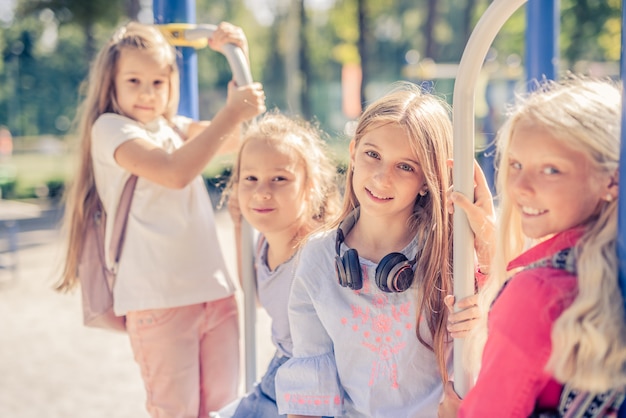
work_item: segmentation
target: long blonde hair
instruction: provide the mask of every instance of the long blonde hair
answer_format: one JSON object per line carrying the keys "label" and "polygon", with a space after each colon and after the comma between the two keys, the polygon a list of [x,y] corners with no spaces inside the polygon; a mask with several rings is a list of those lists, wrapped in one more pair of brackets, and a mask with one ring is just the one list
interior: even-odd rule
{"label": "long blonde hair", "polygon": [[247,126],[227,187],[224,192],[222,201],[233,192],[235,186],[239,180],[241,156],[241,152],[250,140],[257,139],[262,139],[270,143],[278,149],[286,150],[303,164],[306,176],[305,183],[308,196],[308,215],[304,221],[303,229],[308,232],[298,237],[301,243],[306,235],[320,228],[327,222],[335,217],[339,210],[340,193],[338,188],[336,164],[331,157],[323,132],[314,124],[295,116],[289,117],[276,111],[266,113],[261,117]]}
{"label": "long blonde hair", "polygon": [[[409,226],[419,238],[420,247],[426,249],[419,255],[415,272],[415,281],[418,285],[418,313],[416,335],[420,342],[435,353],[443,382],[448,380],[447,368],[448,336],[446,328],[447,310],[442,300],[445,296],[452,293],[451,260],[452,249],[451,218],[446,209],[446,193],[451,183],[451,171],[445,162],[452,157],[452,130],[449,107],[445,101],[433,95],[427,94],[417,86],[407,83],[400,83],[390,93],[370,104],[359,119],[354,136],[355,148],[367,132],[383,124],[392,123],[405,129],[412,148],[416,155],[424,174],[428,192],[425,196],[416,195],[414,210]],[[353,186],[352,161],[347,170],[343,208],[338,217],[329,227],[335,227],[359,205]],[[423,318],[432,337],[432,345],[421,335],[420,326]]]}
{"label": "long blonde hair", "polygon": [[[521,123],[543,128],[566,147],[586,152],[595,172],[613,175],[618,168],[620,152],[621,88],[612,82],[571,75],[561,82],[547,81],[520,102],[501,130],[498,141],[498,166],[497,185],[500,201],[496,251],[490,271],[491,275],[480,295],[481,323],[470,337],[468,359],[476,373],[487,337],[487,319],[489,308],[508,276],[506,269],[507,263],[527,249],[529,240],[522,233],[520,216],[505,192],[509,169],[506,156],[514,129]],[[557,380],[568,383],[581,390],[601,391],[626,385],[626,329],[622,297],[617,283],[618,263],[616,251],[617,229],[617,201],[603,202],[601,212],[587,221],[584,234],[575,248],[578,283],[578,293],[572,304],[556,321],[552,330],[552,353],[546,368]]]}
{"label": "long blonde hair", "polygon": [[67,243],[66,255],[60,281],[55,290],[68,291],[77,285],[77,269],[83,242],[83,236],[88,219],[99,204],[99,198],[95,184],[91,151],[91,130],[95,121],[104,113],[112,113],[123,114],[117,102],[114,82],[121,50],[126,49],[148,51],[170,66],[170,94],[164,117],[169,121],[175,115],[179,100],[179,79],[175,51],[156,27],[135,22],[131,22],[119,28],[107,43],[99,52],[91,66],[86,85],[86,93],[77,113],[79,149],[79,159],[77,171],[70,184],[65,198],[66,202],[63,223],[63,228]]}

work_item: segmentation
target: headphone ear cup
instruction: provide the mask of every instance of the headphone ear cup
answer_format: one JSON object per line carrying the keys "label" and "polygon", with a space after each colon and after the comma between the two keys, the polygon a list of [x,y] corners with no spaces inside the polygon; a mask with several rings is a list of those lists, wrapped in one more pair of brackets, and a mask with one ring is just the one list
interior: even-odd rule
{"label": "headphone ear cup", "polygon": [[380,261],[376,269],[375,280],[378,288],[386,292],[402,292],[406,290],[411,286],[413,279],[413,271],[410,262],[403,253],[394,252],[387,255]]}
{"label": "headphone ear cup", "polygon": [[346,286],[354,290],[358,290],[362,288],[362,276],[358,253],[355,249],[349,249],[344,253],[343,260],[343,265],[345,272],[347,281]]}
{"label": "headphone ear cup", "polygon": [[336,275],[339,285],[343,287],[347,287],[348,286],[346,270],[344,265],[343,258],[338,255],[335,258],[335,267]]}

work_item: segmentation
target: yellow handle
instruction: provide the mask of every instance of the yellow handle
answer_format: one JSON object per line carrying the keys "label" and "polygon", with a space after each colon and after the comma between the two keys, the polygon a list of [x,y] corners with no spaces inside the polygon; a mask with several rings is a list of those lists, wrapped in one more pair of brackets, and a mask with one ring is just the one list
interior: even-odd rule
{"label": "yellow handle", "polygon": [[161,31],[163,33],[170,44],[177,47],[192,47],[196,49],[206,48],[208,44],[208,38],[188,39],[185,32],[190,29],[196,29],[198,25],[187,23],[169,23],[171,24],[156,25]]}

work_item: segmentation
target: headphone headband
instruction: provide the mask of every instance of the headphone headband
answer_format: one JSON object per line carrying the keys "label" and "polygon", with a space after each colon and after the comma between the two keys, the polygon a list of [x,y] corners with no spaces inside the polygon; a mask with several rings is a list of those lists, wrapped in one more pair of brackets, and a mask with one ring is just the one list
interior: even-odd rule
{"label": "headphone headband", "polygon": [[360,206],[358,206],[350,212],[340,223],[337,229],[336,248],[336,252],[339,257],[340,254],[340,245],[344,242],[345,238],[354,226],[359,218],[360,214]]}
{"label": "headphone headband", "polygon": [[[338,281],[341,286],[355,290],[362,289],[362,275],[358,252],[354,249],[348,249],[342,257],[340,254],[340,248],[346,237],[355,225],[360,215],[360,207],[357,206],[338,225],[335,244],[336,252],[335,268]],[[386,292],[402,292],[408,289],[412,285],[414,275],[413,267],[416,263],[417,257],[417,253],[414,259],[409,261],[405,255],[396,251],[383,257],[376,268],[375,279],[377,286],[382,290]]]}

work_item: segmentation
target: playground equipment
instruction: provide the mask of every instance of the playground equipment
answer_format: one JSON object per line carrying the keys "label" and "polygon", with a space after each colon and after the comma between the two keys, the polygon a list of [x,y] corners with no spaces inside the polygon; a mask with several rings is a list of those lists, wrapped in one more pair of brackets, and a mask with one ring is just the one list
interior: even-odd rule
{"label": "playground equipment", "polygon": [[[625,240],[626,236],[626,199],[620,198],[618,201],[618,231],[617,250],[619,262],[619,282],[625,306],[623,307],[626,311],[626,244]],[[620,160],[622,163],[620,165],[619,184],[626,185],[626,168],[623,162],[626,162],[626,98],[624,92],[624,86],[622,86],[622,114],[621,137]],[[622,83],[626,76],[626,53],[625,49],[626,35],[626,2],[622,2],[622,23],[621,42],[622,46],[621,53],[621,65],[620,70]],[[626,417],[626,411],[622,414],[620,414],[620,418]]]}
{"label": "playground equipment", "polygon": [[[207,40],[216,29],[215,25],[195,25],[195,0],[180,1],[172,0],[154,0],[153,7],[155,23],[160,24],[160,28],[166,35],[172,44],[182,51],[178,64],[180,69],[181,87],[179,113],[192,118],[198,119],[198,102],[197,59],[195,49],[207,47]],[[253,232],[251,227],[244,219],[242,223],[241,238],[242,264],[241,269],[244,299],[245,385],[246,390],[250,390],[256,380],[256,336],[255,332],[256,314],[256,297],[255,274],[253,260]],[[233,77],[238,85],[248,85],[253,82],[247,60],[240,48],[234,45],[227,45],[224,52],[233,73]]]}
{"label": "playground equipment", "polygon": [[[453,181],[456,189],[467,196],[473,196],[474,121],[475,89],[480,71],[489,49],[495,37],[505,23],[521,6],[527,3],[526,58],[526,79],[555,79],[558,53],[558,0],[494,0],[480,19],[470,37],[460,62],[454,89],[453,107],[454,159]],[[195,17],[194,1],[154,0],[155,23],[163,24],[173,43],[182,48],[181,71],[181,114],[197,118],[197,63],[195,59],[195,48],[206,46],[206,39],[215,28],[208,25],[194,25]],[[252,260],[253,248],[251,227],[244,223],[242,240],[243,262],[245,341],[246,388],[250,388],[256,379],[255,334],[254,270]],[[457,300],[474,293],[474,278],[473,237],[464,212],[456,211],[454,215],[454,287]],[[621,261],[619,278],[622,294],[626,289],[626,244],[623,239],[626,235],[626,199],[619,199],[619,227],[618,254]],[[456,339],[454,343],[455,390],[462,398],[472,385],[462,363],[463,341]],[[236,46],[227,56],[237,82],[244,85],[252,82],[246,60]],[[621,159],[626,162],[626,106],[623,106]],[[622,80],[626,72],[626,64],[622,47],[621,70]],[[626,184],[626,171],[620,168],[620,184]],[[626,28],[622,24],[622,45],[626,37]],[[622,22],[626,22],[626,11],[623,6]]]}
{"label": "playground equipment", "polygon": [[[481,18],[472,33],[462,56],[455,85],[453,100],[454,164],[453,180],[456,189],[468,196],[473,196],[474,115],[475,86],[488,50],[498,32],[511,15],[523,5],[527,0],[495,0]],[[526,76],[527,80],[538,79],[555,79],[558,53],[558,1],[546,0],[528,0],[527,15],[526,46]],[[473,262],[473,237],[464,213],[457,211],[454,215],[454,287],[457,300],[474,293]],[[626,234],[626,200],[620,199],[618,203],[619,217],[619,235],[617,252],[620,260],[619,281],[623,296],[626,301],[626,245],[623,238]],[[462,362],[463,340],[456,339],[454,343],[455,390],[461,397],[465,395],[471,386],[468,374],[464,371]],[[622,131],[621,160],[626,162],[626,100],[622,108]],[[621,79],[626,73],[626,63],[622,46]],[[620,182],[626,182],[624,166],[620,167]],[[626,36],[626,28],[622,24],[622,45]],[[622,7],[622,22],[626,22],[626,9]]]}
{"label": "playground equipment", "polygon": [[[453,96],[453,156],[455,163],[453,169],[453,183],[456,190],[471,198],[473,194],[473,171],[475,116],[474,112],[475,90],[480,71],[489,49],[499,30],[509,18],[527,0],[495,0],[488,8],[477,24],[470,37],[460,61]],[[454,246],[453,255],[454,293],[457,301],[474,293],[474,264],[473,235],[465,213],[456,210],[453,219],[454,225],[453,238]],[[464,343],[463,339],[454,339],[454,352],[455,390],[462,398],[471,386],[470,377],[463,368],[462,357]]]}
{"label": "playground equipment", "polygon": [[[469,197],[473,197],[473,168],[475,124],[474,102],[478,78],[489,49],[499,31],[506,22],[528,0],[495,0],[484,13],[471,34],[459,64],[453,98],[453,117],[454,155],[453,181],[455,189]],[[558,49],[556,40],[557,24],[557,3],[551,0],[530,0],[527,6],[527,79],[554,78],[556,72],[555,63]],[[473,237],[466,215],[461,211],[454,211],[454,257],[454,291],[457,301],[474,293],[474,268]],[[463,367],[462,358],[464,339],[454,339],[454,348],[455,391],[463,397],[472,385]],[[547,31],[551,36],[544,36]]]}
{"label": "playground equipment", "polygon": [[[166,34],[170,43],[174,46],[181,47],[192,47],[196,49],[203,48],[208,45],[208,40],[217,28],[217,25],[203,24],[166,24],[160,26],[161,31]],[[233,72],[233,77],[237,84],[242,86],[251,84],[253,81],[247,62],[247,60],[242,50],[234,45],[229,44],[224,47],[225,51],[224,54]]]}

